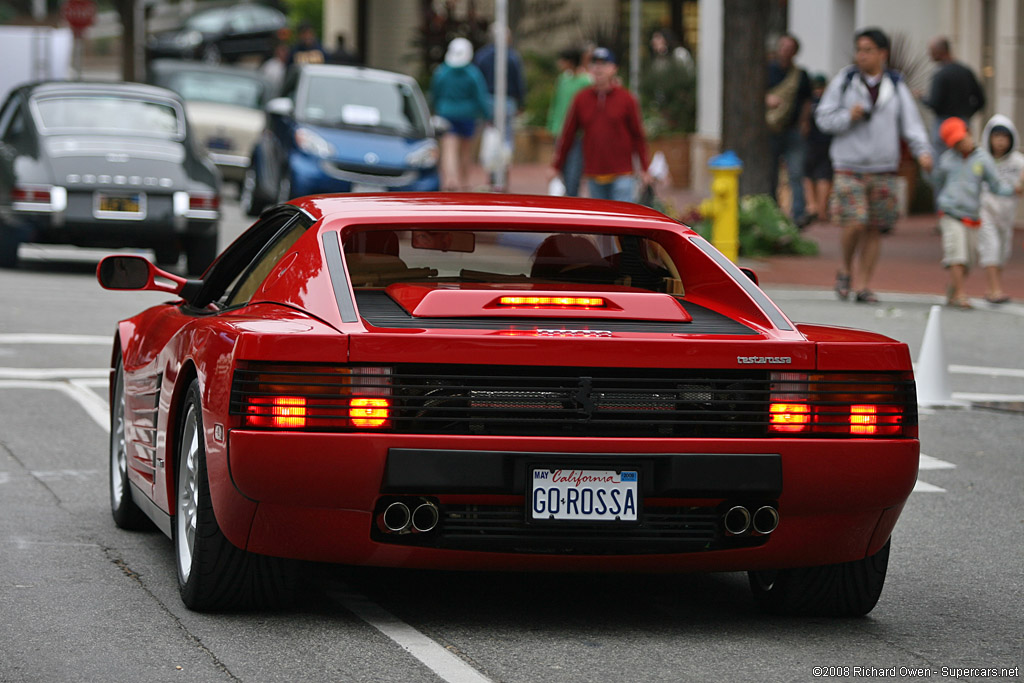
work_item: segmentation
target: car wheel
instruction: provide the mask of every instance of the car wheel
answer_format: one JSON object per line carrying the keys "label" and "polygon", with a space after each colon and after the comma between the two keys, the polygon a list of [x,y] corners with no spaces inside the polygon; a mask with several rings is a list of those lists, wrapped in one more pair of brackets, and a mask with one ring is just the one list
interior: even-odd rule
{"label": "car wheel", "polygon": [[113,399],[111,404],[109,484],[112,515],[115,523],[120,529],[139,530],[151,528],[153,524],[132,499],[127,469],[127,452],[125,412],[126,402],[123,365],[119,355],[115,373]]}
{"label": "car wheel", "polygon": [[278,607],[290,602],[293,588],[289,563],[283,560],[250,553],[235,546],[224,536],[215,517],[209,485],[199,383],[193,380],[186,394],[177,440],[175,515],[173,535],[178,581],[181,599],[189,609],[201,611],[228,610],[255,607]]}
{"label": "car wheel", "polygon": [[240,193],[239,200],[241,207],[247,216],[252,217],[257,217],[265,207],[266,203],[259,191],[257,174],[254,167],[250,166],[246,171],[240,187]]}
{"label": "car wheel", "polygon": [[165,246],[154,249],[155,260],[158,265],[165,267],[172,267],[177,265],[180,255],[180,248],[176,246]]}
{"label": "car wheel", "polygon": [[886,575],[891,543],[891,538],[877,554],[861,560],[817,567],[748,572],[749,580],[755,601],[763,611],[778,615],[806,615],[852,617],[865,615],[873,609],[881,593]]}
{"label": "car wheel", "polygon": [[12,269],[17,267],[19,260],[18,253],[20,241],[17,235],[12,231],[7,231],[0,224],[0,268]]}
{"label": "car wheel", "polygon": [[204,63],[215,65],[220,64],[221,60],[221,53],[218,47],[214,44],[209,44],[204,47],[202,51],[201,58]]}
{"label": "car wheel", "polygon": [[206,270],[216,257],[218,240],[217,233],[206,235],[197,235],[188,237],[186,241],[186,251],[187,271],[190,276],[201,276]]}

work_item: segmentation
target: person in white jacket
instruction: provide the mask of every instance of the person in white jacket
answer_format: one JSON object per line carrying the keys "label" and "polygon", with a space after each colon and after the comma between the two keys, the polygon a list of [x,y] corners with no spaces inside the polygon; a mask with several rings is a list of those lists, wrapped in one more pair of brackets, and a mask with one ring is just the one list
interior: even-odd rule
{"label": "person in white jacket", "polygon": [[855,63],[843,69],[829,84],[815,112],[815,122],[821,131],[833,136],[830,152],[834,172],[833,211],[842,229],[842,260],[836,277],[835,290],[840,299],[847,299],[854,290],[856,302],[871,303],[879,301],[869,287],[880,255],[881,236],[891,230],[898,216],[896,173],[900,164],[901,136],[923,169],[928,173],[932,166],[931,146],[912,94],[901,75],[886,68],[889,52],[889,38],[878,28],[860,30],[855,36]]}
{"label": "person in white jacket", "polygon": [[[982,189],[981,202],[980,225],[977,242],[979,265],[985,270],[987,283],[986,300],[994,304],[1007,303],[1011,298],[1002,290],[1002,271],[1010,256],[1018,201],[1017,197],[999,196],[986,185]],[[1017,148],[1017,129],[1008,117],[996,114],[987,122],[982,135],[982,148],[989,152],[994,160],[999,178],[1004,184],[1019,184],[1024,182],[1024,155]]]}

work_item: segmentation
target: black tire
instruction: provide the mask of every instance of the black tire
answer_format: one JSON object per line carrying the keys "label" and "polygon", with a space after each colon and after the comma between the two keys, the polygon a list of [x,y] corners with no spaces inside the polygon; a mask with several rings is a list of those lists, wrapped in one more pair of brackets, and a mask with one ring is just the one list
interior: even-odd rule
{"label": "black tire", "polygon": [[187,272],[189,276],[201,276],[217,256],[218,237],[216,232],[211,234],[195,235],[186,238],[185,246],[186,250]]}
{"label": "black tire", "polygon": [[260,191],[259,186],[259,181],[254,167],[250,165],[240,185],[239,194],[239,202],[242,209],[248,217],[257,217],[267,205],[268,203]]}
{"label": "black tire", "polygon": [[18,252],[20,245],[20,239],[13,231],[5,230],[3,225],[0,225],[0,268],[13,269],[17,267],[19,262]]}
{"label": "black tire", "polygon": [[127,473],[127,454],[125,410],[126,403],[123,365],[120,356],[117,362],[114,381],[114,391],[110,408],[111,421],[109,447],[109,487],[112,516],[116,525],[120,528],[128,530],[145,530],[153,528],[153,524],[132,498]]}
{"label": "black tire", "polygon": [[748,573],[754,599],[759,608],[770,614],[787,615],[852,617],[865,615],[873,609],[879,599],[886,575],[891,543],[891,538],[875,555],[851,562],[816,567],[766,571],[753,571]]}
{"label": "black tire", "polygon": [[176,440],[176,460],[175,513],[172,533],[181,599],[188,608],[197,611],[215,611],[279,607],[291,603],[294,587],[290,562],[247,552],[233,545],[222,533],[215,517],[209,487],[199,385],[194,379],[187,392]]}
{"label": "black tire", "polygon": [[176,245],[170,245],[168,246],[162,246],[154,249],[155,262],[159,265],[165,267],[172,267],[176,266],[180,257],[181,249]]}

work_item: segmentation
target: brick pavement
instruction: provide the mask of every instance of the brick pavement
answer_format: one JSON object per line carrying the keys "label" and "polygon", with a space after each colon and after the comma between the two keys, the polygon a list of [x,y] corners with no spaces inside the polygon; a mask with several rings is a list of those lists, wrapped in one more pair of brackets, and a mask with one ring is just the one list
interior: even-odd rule
{"label": "brick pavement", "polygon": [[[891,234],[884,238],[880,262],[872,286],[884,298],[884,292],[899,292],[944,295],[948,277],[940,264],[941,254],[940,238],[936,231],[937,219],[934,215],[916,215],[900,220]],[[800,286],[831,289],[840,257],[839,228],[834,225],[819,223],[808,228],[804,234],[819,244],[819,254],[815,256],[778,256],[762,259],[743,259],[745,265],[756,270],[763,285],[786,286]],[[546,190],[546,167],[541,164],[516,164],[509,171],[509,188],[512,193],[543,194]],[[1016,301],[1024,300],[1024,231],[1019,226],[1015,233],[1013,256],[1004,273],[1004,290]],[[671,188],[658,194],[681,214],[699,202],[705,194],[694,190]],[[970,274],[967,285],[967,293],[974,298],[983,296],[985,289],[984,273],[979,269]],[[473,176],[476,186],[482,188],[487,184],[482,170],[477,169]]]}

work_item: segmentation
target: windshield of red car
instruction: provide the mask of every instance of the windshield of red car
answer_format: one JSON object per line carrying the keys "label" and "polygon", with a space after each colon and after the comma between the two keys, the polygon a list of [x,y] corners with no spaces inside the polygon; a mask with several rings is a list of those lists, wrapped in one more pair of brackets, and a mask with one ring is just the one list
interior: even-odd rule
{"label": "windshield of red car", "polygon": [[662,292],[679,292],[680,272],[666,250],[655,241],[641,236],[574,232],[449,231],[425,230],[364,231],[349,234],[344,245],[350,278],[355,287],[382,287],[399,282],[521,283],[526,284],[560,283],[588,285],[622,285]]}
{"label": "windshield of red car", "polygon": [[181,112],[169,102],[163,102],[138,98],[104,94],[100,95],[49,96],[33,99],[33,108],[40,132],[44,134],[57,134],[71,132],[86,132],[96,134],[140,135],[148,137],[159,136],[172,139],[182,139],[184,132],[184,120]]}

